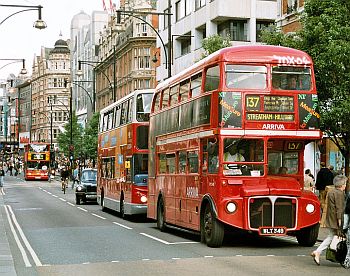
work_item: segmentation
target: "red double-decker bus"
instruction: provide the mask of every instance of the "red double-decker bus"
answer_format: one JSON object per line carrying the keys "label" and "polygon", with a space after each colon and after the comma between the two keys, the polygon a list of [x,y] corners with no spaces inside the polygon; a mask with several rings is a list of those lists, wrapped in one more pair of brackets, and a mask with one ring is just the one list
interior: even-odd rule
{"label": "red double-decker bus", "polygon": [[147,207],[148,173],[148,140],[149,118],[150,109],[154,90],[136,90],[135,91],[100,111],[100,122],[98,142],[98,158],[97,199],[103,210],[106,208],[118,211],[123,218],[127,215],[146,214]]}
{"label": "red double-decker bus", "polygon": [[50,155],[50,143],[29,143],[24,146],[24,180],[49,180]]}
{"label": "red double-decker bus", "polygon": [[303,189],[304,151],[306,145],[320,139],[318,104],[312,59],[302,51],[283,47],[261,46],[239,46],[226,48],[218,51],[175,76],[161,83],[157,86],[151,109],[150,122],[148,217],[157,220],[157,226],[163,231],[167,225],[179,226],[200,232],[202,241],[211,247],[221,246],[224,236],[224,225],[266,235],[295,235],[300,245],[311,246],[317,241],[320,216],[320,206],[317,197],[311,192]]}

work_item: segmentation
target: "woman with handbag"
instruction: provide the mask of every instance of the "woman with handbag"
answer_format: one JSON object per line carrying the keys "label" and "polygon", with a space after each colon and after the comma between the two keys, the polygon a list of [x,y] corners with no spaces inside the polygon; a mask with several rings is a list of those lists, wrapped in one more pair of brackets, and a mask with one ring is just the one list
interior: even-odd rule
{"label": "woman with handbag", "polygon": [[328,229],[328,235],[325,240],[321,243],[317,249],[311,253],[314,261],[317,265],[320,265],[320,256],[323,251],[330,245],[332,241],[335,236],[343,236],[342,229],[342,223],[344,210],[345,200],[344,190],[345,190],[347,179],[347,177],[343,175],[338,175],[333,179],[333,183],[335,188],[328,192],[327,199],[327,211],[325,221],[325,225]]}

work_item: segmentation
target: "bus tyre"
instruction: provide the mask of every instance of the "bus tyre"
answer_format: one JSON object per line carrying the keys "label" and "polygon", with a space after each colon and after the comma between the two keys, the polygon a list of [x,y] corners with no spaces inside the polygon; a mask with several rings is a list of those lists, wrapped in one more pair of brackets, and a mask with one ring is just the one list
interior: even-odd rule
{"label": "bus tyre", "polygon": [[205,208],[204,214],[201,225],[201,232],[204,231],[201,234],[201,240],[205,240],[203,241],[210,247],[220,247],[222,244],[224,236],[224,225],[219,221],[215,218],[215,215],[210,204],[207,204]]}
{"label": "bus tyre", "polygon": [[101,203],[102,211],[106,211],[106,209],[104,199],[103,193],[101,196]]}
{"label": "bus tyre", "polygon": [[297,232],[296,237],[299,244],[299,245],[309,247],[311,247],[316,243],[318,236],[320,224],[318,223],[314,225],[309,227],[304,228]]}
{"label": "bus tyre", "polygon": [[121,218],[125,219],[126,218],[125,213],[124,198],[121,198],[120,203],[120,214]]}
{"label": "bus tyre", "polygon": [[157,212],[157,226],[162,232],[165,231],[166,227],[164,219],[164,205],[163,200],[164,199],[160,198],[158,203]]}

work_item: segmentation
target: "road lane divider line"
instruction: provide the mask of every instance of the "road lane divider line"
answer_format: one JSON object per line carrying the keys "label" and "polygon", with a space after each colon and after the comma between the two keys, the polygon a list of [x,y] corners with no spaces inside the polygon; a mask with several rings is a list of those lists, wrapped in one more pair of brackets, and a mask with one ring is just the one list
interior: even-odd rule
{"label": "road lane divider line", "polygon": [[144,258],[146,259],[142,259],[142,261],[150,261],[150,259],[148,258]]}
{"label": "road lane divider line", "polygon": [[169,242],[162,240],[153,236],[149,235],[145,233],[139,233],[144,236],[145,236],[154,240],[162,243],[167,245],[171,244]]}
{"label": "road lane divider line", "polygon": [[116,222],[111,222],[114,224],[129,230],[132,230],[133,228],[127,226]]}
{"label": "road lane divider line", "polygon": [[26,267],[32,267],[32,266],[29,260],[24,248],[21,243],[19,238],[14,228],[9,212],[7,209],[7,205],[4,205],[5,210],[10,227],[12,233],[19,249],[21,253],[22,257]]}
{"label": "road lane divider line", "polygon": [[56,198],[58,198],[58,196],[53,194],[52,196]]}
{"label": "road lane divider line", "polygon": [[5,192],[3,187],[0,188],[0,193],[1,195],[5,195]]}
{"label": "road lane divider line", "polygon": [[67,202],[68,205],[75,207],[75,205],[73,203]]}
{"label": "road lane divider line", "polygon": [[50,195],[52,195],[52,193],[50,192],[46,192]]}
{"label": "road lane divider line", "polygon": [[24,243],[32,257],[37,267],[38,266],[42,266],[42,264],[35,252],[31,246],[25,235],[22,230],[22,229],[17,221],[16,217],[10,205],[7,205],[12,216],[12,220],[13,220],[22,239]]}
{"label": "road lane divider line", "polygon": [[64,202],[66,202],[66,200],[62,198],[60,198],[58,199]]}
{"label": "road lane divider line", "polygon": [[105,220],[106,218],[98,215],[94,213],[91,213],[92,215],[101,219]]}
{"label": "road lane divider line", "polygon": [[85,212],[87,212],[89,211],[85,209],[80,207],[76,207],[79,209]]}

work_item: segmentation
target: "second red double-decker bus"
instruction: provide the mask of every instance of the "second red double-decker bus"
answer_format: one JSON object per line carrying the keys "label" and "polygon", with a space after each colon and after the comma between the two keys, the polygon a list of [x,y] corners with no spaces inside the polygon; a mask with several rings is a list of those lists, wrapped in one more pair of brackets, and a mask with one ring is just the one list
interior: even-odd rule
{"label": "second red double-decker bus", "polygon": [[98,142],[98,160],[97,199],[103,209],[108,208],[119,212],[123,218],[125,215],[146,214],[147,209],[148,161],[148,140],[149,118],[150,108],[154,90],[137,90],[100,111],[100,124]]}
{"label": "second red double-decker bus", "polygon": [[49,180],[50,155],[50,143],[30,143],[25,145],[24,150],[24,180]]}
{"label": "second red double-decker bus", "polygon": [[295,235],[300,245],[311,246],[317,241],[320,216],[320,207],[318,199],[312,192],[303,189],[304,151],[306,145],[320,139],[318,105],[312,59],[305,53],[294,49],[275,46],[263,46],[240,46],[225,48],[200,61],[179,74],[159,84],[156,89],[150,117],[150,124],[148,217],[157,220],[157,225],[162,231],[168,224],[195,230],[201,233],[201,240],[211,247],[216,247],[222,245],[225,225],[265,235]]}

